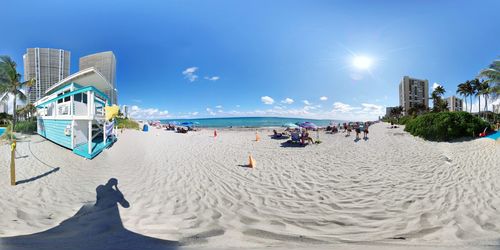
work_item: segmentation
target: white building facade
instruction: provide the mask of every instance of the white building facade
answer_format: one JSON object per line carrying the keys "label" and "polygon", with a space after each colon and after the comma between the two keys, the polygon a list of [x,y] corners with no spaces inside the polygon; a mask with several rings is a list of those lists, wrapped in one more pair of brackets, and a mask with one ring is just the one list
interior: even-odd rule
{"label": "white building facade", "polygon": [[400,106],[402,106],[405,113],[410,109],[416,107],[417,104],[421,104],[425,106],[425,108],[429,108],[429,89],[428,80],[424,80],[408,77],[410,76],[404,76],[401,80],[399,86],[399,94]]}
{"label": "white building facade", "polygon": [[35,79],[35,84],[28,89],[27,98],[27,103],[33,103],[42,98],[47,90],[56,83],[69,76],[70,70],[70,52],[61,49],[43,48],[28,48],[26,54],[23,55],[24,71],[24,80]]}
{"label": "white building facade", "polygon": [[447,106],[449,111],[463,111],[463,100],[454,96],[449,96],[451,97],[446,98]]}
{"label": "white building facade", "polygon": [[108,82],[112,84],[113,88],[110,93],[106,93],[109,97],[112,104],[118,104],[117,99],[116,76],[116,59],[114,53],[111,51],[105,51],[107,52],[102,52],[85,56],[80,58],[79,63],[79,70],[81,71],[88,68],[92,67],[96,69],[106,78]]}

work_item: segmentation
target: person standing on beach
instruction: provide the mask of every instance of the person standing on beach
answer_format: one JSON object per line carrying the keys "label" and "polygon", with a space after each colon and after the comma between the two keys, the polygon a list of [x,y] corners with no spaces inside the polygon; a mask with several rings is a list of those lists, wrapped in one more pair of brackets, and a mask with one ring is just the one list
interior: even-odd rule
{"label": "person standing on beach", "polygon": [[357,140],[361,139],[359,137],[359,135],[361,131],[360,132],[360,127],[357,123],[355,126],[356,137],[356,141]]}

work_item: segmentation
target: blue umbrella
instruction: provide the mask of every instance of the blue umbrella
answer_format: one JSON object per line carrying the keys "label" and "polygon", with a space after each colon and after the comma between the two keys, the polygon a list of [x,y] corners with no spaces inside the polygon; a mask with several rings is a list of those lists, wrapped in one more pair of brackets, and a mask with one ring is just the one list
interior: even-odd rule
{"label": "blue umbrella", "polygon": [[291,123],[286,123],[285,125],[284,123],[282,127],[294,128],[298,128],[299,126],[297,124]]}
{"label": "blue umbrella", "polygon": [[185,122],[181,123],[182,126],[189,127],[193,127],[194,125],[194,123],[192,122]]}

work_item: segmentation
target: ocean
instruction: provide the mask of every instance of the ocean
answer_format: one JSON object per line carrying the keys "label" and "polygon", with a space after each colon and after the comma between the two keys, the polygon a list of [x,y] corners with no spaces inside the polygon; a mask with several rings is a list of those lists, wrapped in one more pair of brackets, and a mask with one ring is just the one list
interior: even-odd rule
{"label": "ocean", "polygon": [[329,125],[333,122],[338,123],[344,121],[334,120],[326,120],[310,119],[294,118],[272,117],[232,117],[228,118],[212,118],[190,119],[164,119],[159,121],[163,124],[166,124],[173,121],[181,123],[184,122],[193,122],[198,127],[212,127],[216,128],[231,127],[279,127],[287,123],[293,123],[309,121],[321,127],[325,127]]}

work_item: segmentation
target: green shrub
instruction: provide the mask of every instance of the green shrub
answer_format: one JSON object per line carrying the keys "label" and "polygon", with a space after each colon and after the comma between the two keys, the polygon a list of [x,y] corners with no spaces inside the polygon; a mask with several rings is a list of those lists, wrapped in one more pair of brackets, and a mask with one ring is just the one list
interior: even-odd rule
{"label": "green shrub", "polygon": [[463,137],[469,137],[476,136],[487,127],[489,127],[488,123],[469,113],[461,111],[459,112],[451,112],[429,113],[421,115],[406,122],[405,130],[415,136],[421,137],[427,140],[436,141],[447,141]]}
{"label": "green shrub", "polygon": [[31,134],[36,132],[37,128],[37,122],[35,121],[19,121],[16,123],[15,130],[17,132],[19,132],[27,134]]}
{"label": "green shrub", "polygon": [[399,121],[395,123],[402,125],[406,125],[409,121],[413,119],[413,117],[411,116],[404,116],[400,118],[399,117]]}
{"label": "green shrub", "polygon": [[127,118],[116,118],[117,127],[120,129],[123,128],[130,129],[134,129],[139,130],[139,124],[136,122]]}

